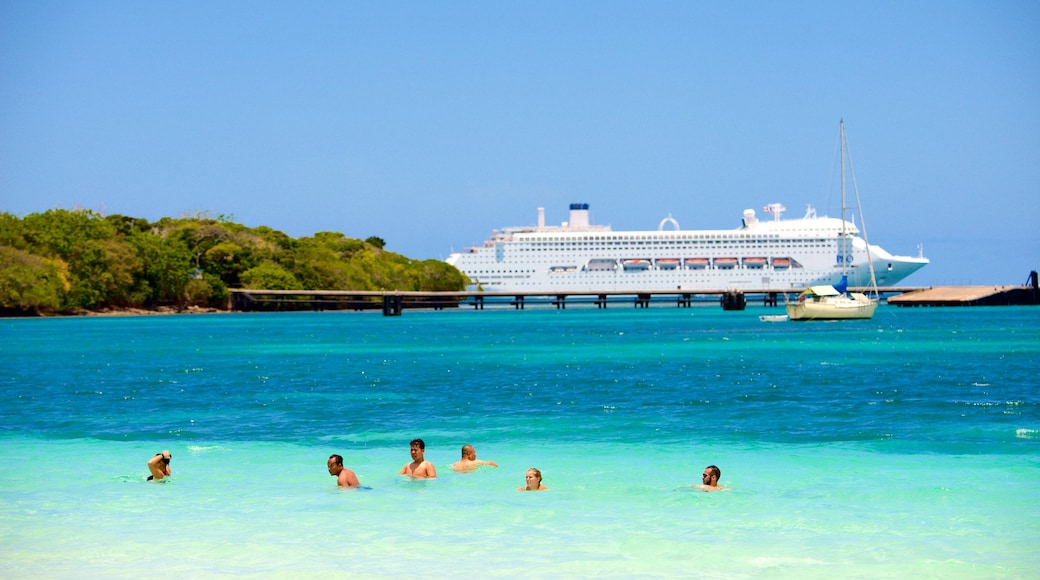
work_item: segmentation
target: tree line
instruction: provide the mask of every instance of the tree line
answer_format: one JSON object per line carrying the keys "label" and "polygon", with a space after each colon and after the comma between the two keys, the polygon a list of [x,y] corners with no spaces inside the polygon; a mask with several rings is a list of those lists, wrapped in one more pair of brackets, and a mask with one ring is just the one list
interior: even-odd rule
{"label": "tree line", "polygon": [[365,290],[446,291],[463,290],[468,279],[454,267],[438,260],[413,260],[384,249],[385,241],[375,236],[363,240],[350,238],[341,233],[325,232],[296,239],[266,226],[249,228],[222,216],[215,218],[205,215],[149,221],[120,215],[103,216],[90,210],[51,210],[21,217],[0,212],[0,316],[61,314],[117,308],[203,307],[227,309],[229,288],[296,290]]}

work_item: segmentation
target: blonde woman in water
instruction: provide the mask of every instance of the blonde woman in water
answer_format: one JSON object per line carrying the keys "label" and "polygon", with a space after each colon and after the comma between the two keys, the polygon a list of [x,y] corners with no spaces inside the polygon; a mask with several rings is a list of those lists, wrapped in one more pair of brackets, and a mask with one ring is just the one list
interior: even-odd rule
{"label": "blonde woman in water", "polygon": [[542,478],[541,472],[535,468],[531,468],[527,470],[525,478],[528,485],[518,488],[517,491],[539,491],[545,490],[549,489],[541,484]]}

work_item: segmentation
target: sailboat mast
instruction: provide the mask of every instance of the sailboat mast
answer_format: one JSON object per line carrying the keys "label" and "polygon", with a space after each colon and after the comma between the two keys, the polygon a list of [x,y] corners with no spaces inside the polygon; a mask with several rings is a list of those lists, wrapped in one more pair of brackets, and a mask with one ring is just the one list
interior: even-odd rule
{"label": "sailboat mast", "polygon": [[839,258],[842,264],[842,270],[843,278],[847,273],[847,267],[848,247],[847,249],[848,235],[846,229],[846,198],[845,155],[846,151],[845,132],[843,118],[840,121],[840,146],[841,168],[841,216],[842,226],[840,252]]}

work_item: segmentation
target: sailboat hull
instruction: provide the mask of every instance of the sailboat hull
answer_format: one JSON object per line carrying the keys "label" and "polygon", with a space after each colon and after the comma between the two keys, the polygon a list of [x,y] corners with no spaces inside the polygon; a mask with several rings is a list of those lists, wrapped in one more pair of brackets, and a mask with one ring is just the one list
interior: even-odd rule
{"label": "sailboat hull", "polygon": [[817,300],[807,300],[787,304],[786,308],[790,320],[833,320],[856,319],[872,319],[878,303],[861,294],[854,294],[850,296],[845,295],[821,297]]}

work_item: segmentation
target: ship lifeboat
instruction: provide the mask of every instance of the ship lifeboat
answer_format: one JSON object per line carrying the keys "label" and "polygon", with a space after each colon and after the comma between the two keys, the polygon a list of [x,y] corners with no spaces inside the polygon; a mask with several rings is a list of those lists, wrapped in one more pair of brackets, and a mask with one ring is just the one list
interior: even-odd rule
{"label": "ship lifeboat", "polygon": [[585,268],[588,271],[612,271],[617,269],[617,261],[613,259],[599,259],[596,258],[589,260]]}
{"label": "ship lifeboat", "polygon": [[738,262],[737,258],[722,257],[724,258],[715,258],[714,261],[715,267],[719,269],[731,269],[735,268]]}
{"label": "ship lifeboat", "polygon": [[684,260],[687,269],[699,270],[706,269],[709,264],[709,258],[688,258]]}
{"label": "ship lifeboat", "polygon": [[676,269],[679,265],[679,259],[662,258],[656,260],[656,264],[659,269],[669,269],[667,270]]}
{"label": "ship lifeboat", "polygon": [[782,270],[790,268],[790,258],[773,258],[772,262],[773,268],[778,270]]}
{"label": "ship lifeboat", "polygon": [[625,271],[643,271],[649,269],[650,265],[650,261],[646,259],[626,259],[621,262]]}
{"label": "ship lifeboat", "polygon": [[746,268],[753,269],[762,269],[768,264],[768,259],[764,257],[746,257],[743,261]]}

